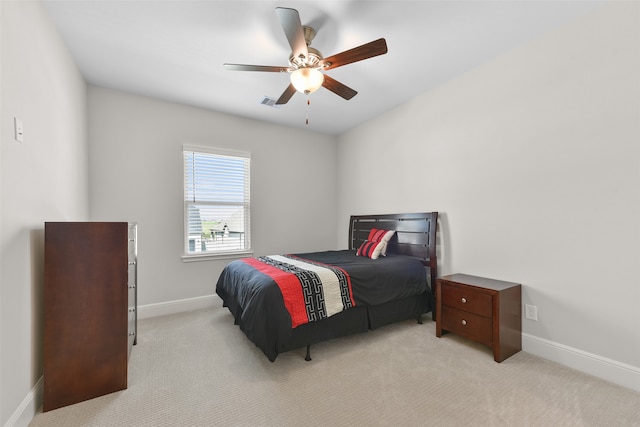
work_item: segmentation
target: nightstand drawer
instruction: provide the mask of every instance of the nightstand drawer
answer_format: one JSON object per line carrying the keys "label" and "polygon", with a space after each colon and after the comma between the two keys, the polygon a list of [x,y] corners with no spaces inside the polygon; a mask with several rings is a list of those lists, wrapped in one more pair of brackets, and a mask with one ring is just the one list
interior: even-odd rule
{"label": "nightstand drawer", "polygon": [[468,312],[448,307],[442,308],[442,329],[452,332],[488,346],[492,345],[492,323],[491,318],[482,317]]}
{"label": "nightstand drawer", "polygon": [[485,317],[492,317],[492,296],[469,287],[456,285],[447,283],[442,283],[442,304],[456,309],[470,312]]}

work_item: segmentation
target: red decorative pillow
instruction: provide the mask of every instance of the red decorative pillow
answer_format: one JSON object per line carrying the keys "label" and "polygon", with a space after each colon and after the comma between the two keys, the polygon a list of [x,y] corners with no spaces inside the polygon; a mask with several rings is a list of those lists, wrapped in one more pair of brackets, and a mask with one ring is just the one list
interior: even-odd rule
{"label": "red decorative pillow", "polygon": [[392,237],[395,232],[394,230],[383,230],[375,228],[372,228],[367,239],[367,240],[372,241],[383,241],[388,242]]}
{"label": "red decorative pillow", "polygon": [[371,228],[370,232],[367,240],[371,241],[380,242],[384,242],[385,244],[381,250],[380,255],[386,256],[387,244],[392,237],[395,232],[394,230],[383,230],[375,228]]}
{"label": "red decorative pillow", "polygon": [[372,259],[377,259],[380,255],[382,251],[386,249],[386,241],[372,241],[366,240],[368,241],[364,241],[358,249],[356,253],[357,256],[364,256],[368,257]]}
{"label": "red decorative pillow", "polygon": [[387,232],[386,230],[376,229],[378,228],[372,228],[368,236],[367,240],[374,242],[377,242],[382,241],[385,236]]}

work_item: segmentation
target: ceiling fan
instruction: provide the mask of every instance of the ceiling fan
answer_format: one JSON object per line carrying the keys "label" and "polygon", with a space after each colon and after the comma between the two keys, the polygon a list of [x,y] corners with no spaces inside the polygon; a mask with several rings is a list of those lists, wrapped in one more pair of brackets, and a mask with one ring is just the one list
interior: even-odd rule
{"label": "ceiling fan", "polygon": [[349,100],[356,95],[356,91],[323,73],[324,71],[387,53],[387,46],[384,38],[379,39],[340,53],[324,58],[318,50],[310,46],[311,42],[317,33],[312,27],[302,25],[298,11],[294,9],[278,7],[276,12],[292,50],[289,60],[289,66],[269,66],[234,64],[224,63],[224,69],[236,71],[285,72],[289,73],[291,82],[276,102],[279,105],[287,103],[296,91],[306,94],[314,92],[322,86],[345,99]]}

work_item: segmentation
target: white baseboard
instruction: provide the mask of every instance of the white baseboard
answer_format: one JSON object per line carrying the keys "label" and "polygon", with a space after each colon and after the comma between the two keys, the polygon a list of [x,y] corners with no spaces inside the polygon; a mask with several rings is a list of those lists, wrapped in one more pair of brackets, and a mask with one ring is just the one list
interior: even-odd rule
{"label": "white baseboard", "polygon": [[640,392],[640,368],[577,349],[538,337],[523,333],[522,338],[523,351],[583,372],[627,388]]}
{"label": "white baseboard", "polygon": [[142,319],[156,317],[205,308],[213,307],[216,302],[222,302],[216,295],[209,295],[200,297],[179,300],[153,304],[138,306],[138,319]]}
{"label": "white baseboard", "polygon": [[23,400],[17,409],[7,421],[4,427],[27,427],[35,416],[42,404],[43,384],[43,377],[40,377],[31,390]]}

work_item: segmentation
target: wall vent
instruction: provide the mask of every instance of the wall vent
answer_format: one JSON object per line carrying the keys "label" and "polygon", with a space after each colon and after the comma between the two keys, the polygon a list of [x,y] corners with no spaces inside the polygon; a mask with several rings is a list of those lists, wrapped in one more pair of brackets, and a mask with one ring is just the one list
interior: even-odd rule
{"label": "wall vent", "polygon": [[276,108],[279,108],[280,106],[276,104],[277,99],[266,96],[265,96],[260,100],[260,104]]}

